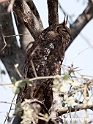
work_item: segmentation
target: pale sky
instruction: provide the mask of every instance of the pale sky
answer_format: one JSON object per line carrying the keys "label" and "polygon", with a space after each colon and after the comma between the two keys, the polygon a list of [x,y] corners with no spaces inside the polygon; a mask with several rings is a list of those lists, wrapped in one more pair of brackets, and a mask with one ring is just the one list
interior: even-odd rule
{"label": "pale sky", "polygon": [[[91,45],[93,45],[93,32],[92,34],[93,26],[93,20],[90,21],[81,32],[86,38],[91,39],[87,41],[86,41],[79,35],[71,45],[68,50],[67,50],[65,55],[64,64],[70,66],[73,62],[74,67],[78,67],[83,70],[79,73],[90,75],[92,75],[93,77],[93,47],[90,48],[86,50],[83,50],[87,48]],[[83,1],[85,0],[78,0],[80,2],[77,2],[77,0],[63,0],[59,0],[64,10],[70,15],[74,15],[72,19],[75,20],[79,14],[83,11],[87,4],[88,3],[83,4]],[[44,27],[46,28],[48,26],[47,9],[47,4],[46,0],[34,0],[38,9],[40,13],[41,18],[43,22]],[[7,87],[0,87],[0,100],[5,101],[11,102],[12,98],[13,98],[13,94],[11,88]],[[0,120],[0,124],[3,124],[5,117],[7,111],[8,113],[9,107],[9,105],[5,104],[0,104],[0,112],[2,111],[4,113],[0,113]],[[10,82],[9,78],[5,76],[4,77],[0,76],[1,80],[0,82],[7,82],[7,83]],[[59,11],[59,18],[60,22],[62,22],[64,18],[64,16],[60,10]],[[1,64],[0,65],[0,69],[3,68]],[[80,52],[82,53],[80,54],[79,54]],[[77,56],[76,58],[74,57]],[[82,52],[80,51],[84,51]]]}

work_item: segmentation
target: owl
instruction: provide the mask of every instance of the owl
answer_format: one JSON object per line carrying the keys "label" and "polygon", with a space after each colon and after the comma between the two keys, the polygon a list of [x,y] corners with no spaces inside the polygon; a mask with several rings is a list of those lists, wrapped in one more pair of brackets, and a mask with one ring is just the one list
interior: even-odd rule
{"label": "owl", "polygon": [[[26,56],[24,67],[24,78],[45,77],[43,76],[52,76],[56,75],[61,74],[61,66],[64,58],[64,54],[66,49],[68,45],[71,41],[71,32],[69,28],[67,26],[67,20],[64,19],[63,23],[59,24],[54,24],[42,31],[38,38],[35,42],[32,47],[28,49]],[[45,79],[41,80],[37,80],[33,81],[33,85],[31,86],[30,87],[27,83],[24,88],[20,88],[20,91],[18,95],[17,102],[19,101],[23,102],[25,98],[26,99],[36,99],[43,102],[42,103],[46,106],[46,108],[49,110],[52,104],[53,98],[53,90],[52,92],[53,79]]]}

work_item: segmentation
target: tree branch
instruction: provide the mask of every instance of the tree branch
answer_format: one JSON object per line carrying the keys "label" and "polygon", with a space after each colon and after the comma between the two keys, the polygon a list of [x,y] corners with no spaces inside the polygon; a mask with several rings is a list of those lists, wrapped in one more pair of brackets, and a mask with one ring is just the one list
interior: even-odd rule
{"label": "tree branch", "polygon": [[[20,22],[18,25],[18,30],[20,34],[28,34],[26,35],[22,35],[20,36],[21,46],[24,51],[26,51],[26,48],[29,43],[35,40],[33,38],[32,36],[28,30],[24,25],[24,24]],[[40,24],[43,30],[43,25],[41,20],[40,17],[40,16],[34,3],[32,0],[27,0],[27,2],[26,2],[30,8],[32,12],[35,16]],[[32,43],[31,45],[29,45],[31,48]],[[19,20],[20,20],[20,19],[19,18]],[[30,39],[30,40],[29,41],[29,39]]]}
{"label": "tree branch", "polygon": [[59,111],[57,111],[59,116],[63,115],[61,114],[66,114],[68,112],[73,112],[82,110],[87,109],[92,109],[93,107],[93,103],[86,103],[88,104],[85,103],[83,104],[78,104],[77,106],[73,107],[65,107],[61,109],[61,108],[57,110]]}
{"label": "tree branch", "polygon": [[27,2],[26,2],[35,16],[39,22],[43,29],[43,26],[40,16],[34,3],[32,0],[27,0]]}
{"label": "tree branch", "polygon": [[58,0],[47,0],[48,8],[48,17],[49,27],[51,25],[59,22],[58,15]]}
{"label": "tree branch", "polygon": [[93,2],[89,1],[88,5],[87,6],[83,12],[83,13],[79,15],[75,22],[71,25],[70,26],[72,37],[72,41],[71,41],[66,49],[68,48],[73,41],[84,27],[93,17]]}
{"label": "tree branch", "polygon": [[[18,29],[20,34],[26,34],[27,33],[27,35],[25,35],[25,36],[23,35],[23,36],[20,36],[20,41],[21,41],[21,47],[25,51],[26,50],[26,46],[32,41],[34,41],[33,37],[32,37],[31,32],[29,33],[28,29],[27,29],[29,26],[27,26],[25,27],[23,23],[24,23],[24,19],[22,18],[22,19],[20,19],[20,16],[18,16],[18,19],[20,23],[18,24]],[[28,0],[27,3],[29,7],[28,8],[31,9],[32,13],[35,14],[33,16],[35,16],[36,19],[37,19],[37,22],[35,23],[35,25],[32,24],[32,25],[30,25],[31,28],[33,28],[34,27],[34,30],[33,29],[31,30],[30,28],[29,30],[34,32],[35,29],[36,29],[36,32],[35,33],[37,33],[37,30],[41,32],[39,29],[36,29],[36,26],[38,26],[38,22],[41,28],[43,29],[43,25],[39,15],[40,16],[35,5],[34,4],[32,0]],[[0,1],[0,4],[1,2],[8,2],[9,0],[2,0]],[[35,22],[33,20],[35,20],[36,21],[34,18],[32,19],[32,23]],[[37,36],[36,34],[34,38]],[[34,26],[32,27],[32,25]],[[26,11],[27,12],[27,10]],[[23,13],[25,15],[25,14]],[[27,15],[27,16],[29,16]],[[29,22],[31,22],[29,21]],[[24,4],[24,3],[23,4]],[[26,6],[26,5],[25,5]],[[29,8],[30,7],[30,8]],[[29,11],[29,10],[28,10]],[[22,13],[21,13],[22,14]],[[32,17],[31,17],[32,18]],[[37,24],[36,23],[37,23]],[[27,28],[26,28],[27,27]],[[39,32],[38,33],[39,33]],[[39,35],[39,34],[38,34]],[[30,39],[30,40],[29,40]]]}
{"label": "tree branch", "polygon": [[28,48],[30,48],[32,44],[31,45],[27,45],[30,44],[33,40],[34,42],[34,39],[30,33],[29,31],[24,24],[20,22],[19,24],[18,22],[18,26],[17,24],[19,34],[23,34],[24,35],[20,35],[20,37],[21,49],[24,50],[25,53],[27,51],[27,46],[30,46]]}
{"label": "tree branch", "polygon": [[37,19],[30,9],[29,7],[24,0],[19,0],[21,1],[17,0],[16,0],[14,4],[14,10],[16,14],[25,25],[28,29],[35,40],[36,40],[43,29],[41,24]]}

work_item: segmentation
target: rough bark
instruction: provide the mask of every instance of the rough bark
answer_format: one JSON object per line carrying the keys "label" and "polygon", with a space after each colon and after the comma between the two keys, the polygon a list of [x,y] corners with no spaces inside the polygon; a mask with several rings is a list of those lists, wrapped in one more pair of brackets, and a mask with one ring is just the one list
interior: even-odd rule
{"label": "rough bark", "polygon": [[47,0],[48,8],[48,20],[49,26],[53,24],[55,24],[59,22],[58,15],[58,0]]}
{"label": "rough bark", "polygon": [[35,16],[32,12],[29,7],[24,0],[19,0],[21,1],[17,0],[16,0],[14,6],[14,10],[16,14],[25,25],[28,29],[31,34],[35,40],[36,40],[43,29],[41,23],[39,23],[39,22]]}
{"label": "rough bark", "polygon": [[[29,31],[24,24],[22,20],[20,20],[19,16],[18,18],[18,22],[19,22],[17,26],[18,28],[19,34],[23,34],[24,35],[20,35],[21,46],[24,51],[28,51],[26,49],[30,47],[32,47],[30,46],[34,43],[30,43],[34,41],[34,39]],[[38,24],[39,22],[41,27],[43,30],[43,26],[40,16],[34,3],[32,0],[29,0],[25,3],[27,3],[31,10],[33,14],[34,14],[38,21]],[[28,44],[29,44],[29,45],[28,46]]]}
{"label": "rough bark", "polygon": [[[24,60],[24,54],[20,49],[17,44],[16,39],[15,37],[5,37],[6,44],[7,44],[5,48],[3,49],[5,50],[0,51],[0,56],[0,57],[8,72],[11,78],[12,76],[15,77],[18,81],[19,77],[15,70],[14,65],[15,64],[20,63],[20,66],[19,71],[22,72],[22,67]],[[2,30],[2,31],[4,35],[5,36],[10,35],[14,35],[14,31],[12,22],[11,13],[7,13],[7,9],[8,5],[7,3],[5,4],[1,4],[0,7],[0,12],[2,13],[6,13],[1,15],[0,16],[1,16],[0,19],[0,23]],[[0,38],[0,50],[4,47],[4,42],[2,38],[2,35],[0,34],[1,35]]]}
{"label": "rough bark", "polygon": [[25,26],[23,23],[19,22],[18,25],[17,25],[20,36],[20,39],[21,49],[24,50],[25,53],[29,47],[32,47],[30,46],[34,43],[30,43],[34,41],[34,39],[27,28]]}
{"label": "rough bark", "polygon": [[36,7],[33,1],[31,0],[27,0],[27,2],[26,2],[35,16],[39,22],[42,28],[43,28],[43,26],[40,16]]}

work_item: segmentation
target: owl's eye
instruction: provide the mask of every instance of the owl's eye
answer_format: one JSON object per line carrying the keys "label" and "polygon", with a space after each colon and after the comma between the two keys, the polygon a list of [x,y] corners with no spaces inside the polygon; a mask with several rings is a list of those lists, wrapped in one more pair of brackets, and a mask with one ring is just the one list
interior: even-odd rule
{"label": "owl's eye", "polygon": [[63,28],[63,30],[62,27],[57,27],[57,32],[60,33],[62,31],[66,32],[67,34],[67,29]]}
{"label": "owl's eye", "polygon": [[67,32],[67,30],[66,29],[62,29],[62,31]]}

